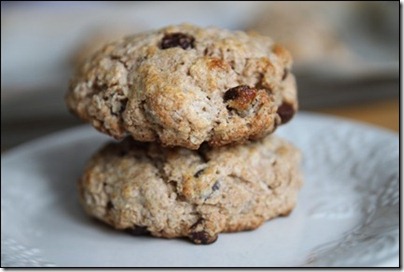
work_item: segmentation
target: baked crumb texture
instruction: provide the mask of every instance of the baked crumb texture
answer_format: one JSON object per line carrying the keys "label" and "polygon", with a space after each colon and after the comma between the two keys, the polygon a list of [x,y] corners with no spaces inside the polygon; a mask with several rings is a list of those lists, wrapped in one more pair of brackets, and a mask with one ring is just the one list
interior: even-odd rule
{"label": "baked crumb texture", "polygon": [[205,142],[212,147],[217,147],[232,143],[243,143],[250,139],[259,139],[272,132],[280,125],[290,120],[298,109],[295,79],[291,72],[292,58],[287,50],[267,37],[241,32],[235,32],[214,28],[201,28],[187,24],[183,24],[123,38],[106,45],[80,66],[72,80],[66,98],[67,105],[72,112],[98,129],[118,139],[122,139],[130,134],[137,141],[150,142],[156,141],[165,146],[180,146],[195,150]]}
{"label": "baked crumb texture", "polygon": [[299,169],[300,155],[299,151],[289,143],[271,134],[261,140],[248,142],[244,145],[226,146],[213,149],[206,144],[197,150],[191,150],[179,147],[173,148],[163,148],[155,143],[136,142],[130,137],[119,143],[109,143],[89,161],[85,171],[78,184],[81,201],[87,213],[117,229],[124,230],[136,235],[143,234],[166,238],[185,237],[198,244],[208,244],[216,241],[219,233],[256,229],[267,220],[275,217],[289,214],[295,206],[297,195],[302,183]]}

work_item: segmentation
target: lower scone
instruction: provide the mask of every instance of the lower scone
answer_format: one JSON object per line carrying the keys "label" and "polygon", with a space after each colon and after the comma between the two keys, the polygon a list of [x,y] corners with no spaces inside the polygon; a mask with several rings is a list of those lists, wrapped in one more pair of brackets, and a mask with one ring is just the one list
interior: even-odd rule
{"label": "lower scone", "polygon": [[299,165],[300,161],[300,152],[289,143],[271,134],[260,141],[250,142],[244,145],[229,146],[213,149],[203,146],[198,150],[190,150],[183,148],[165,148],[153,143],[140,143],[128,138],[119,143],[111,142],[94,155],[88,164],[79,182],[80,201],[88,214],[118,229],[126,230],[134,234],[149,234],[153,236],[169,238],[186,237],[198,244],[208,244],[216,241],[219,233],[256,229],[267,220],[279,216],[288,215],[294,208],[302,181]]}

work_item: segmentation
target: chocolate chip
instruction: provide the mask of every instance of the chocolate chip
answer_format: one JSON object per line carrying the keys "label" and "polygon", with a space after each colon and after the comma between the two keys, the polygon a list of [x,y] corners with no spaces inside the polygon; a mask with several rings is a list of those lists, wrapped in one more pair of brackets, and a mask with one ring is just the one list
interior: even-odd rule
{"label": "chocolate chip", "polygon": [[180,47],[183,49],[194,48],[194,44],[195,40],[194,37],[191,36],[187,34],[181,33],[169,33],[171,34],[166,34],[163,38],[160,45],[161,49],[166,49],[174,47]]}
{"label": "chocolate chip", "polygon": [[243,85],[241,85],[230,89],[226,91],[223,98],[226,103],[229,100],[233,100],[239,97],[240,93],[245,90],[249,89],[249,86]]}
{"label": "chocolate chip", "polygon": [[197,232],[193,232],[190,237],[193,242],[197,244],[210,244],[216,241],[218,237],[217,235],[212,237],[205,231],[199,231]]}
{"label": "chocolate chip", "polygon": [[219,181],[216,181],[212,187],[212,191],[215,191],[219,189],[220,187]]}
{"label": "chocolate chip", "polygon": [[285,80],[289,73],[288,69],[285,68],[283,73],[282,80],[283,82]]}
{"label": "chocolate chip", "polygon": [[141,226],[135,225],[133,226],[135,227],[126,229],[127,232],[133,235],[137,236],[142,235],[147,235],[151,233],[148,231],[146,226]]}
{"label": "chocolate chip", "polygon": [[295,113],[295,111],[292,105],[288,103],[284,102],[283,102],[281,106],[278,108],[277,112],[281,119],[281,123],[284,124],[291,120]]}
{"label": "chocolate chip", "polygon": [[241,85],[230,89],[226,91],[223,98],[224,102],[228,102],[227,108],[230,109],[242,110],[246,110],[250,105],[255,98],[257,94],[257,89],[249,87],[250,86],[245,85]]}
{"label": "chocolate chip", "polygon": [[197,178],[203,173],[205,169],[200,169],[202,170],[197,171],[194,175],[195,178]]}

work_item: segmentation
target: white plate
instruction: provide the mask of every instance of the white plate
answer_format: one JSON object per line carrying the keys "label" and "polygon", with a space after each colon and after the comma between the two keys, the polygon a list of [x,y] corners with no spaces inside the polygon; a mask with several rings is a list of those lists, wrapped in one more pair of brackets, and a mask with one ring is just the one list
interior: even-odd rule
{"label": "white plate", "polygon": [[305,184],[300,194],[297,207],[289,217],[276,219],[268,222],[256,231],[227,234],[220,234],[217,242],[208,246],[199,246],[180,239],[171,240],[146,237],[134,237],[107,227],[87,217],[78,204],[75,185],[86,161],[108,138],[86,126],[52,135],[21,146],[3,155],[1,163],[1,267],[16,266],[107,266],[111,267],[128,266],[226,266],[374,266],[387,264],[398,266],[399,238],[399,137],[395,134],[367,126],[326,117],[300,113],[290,124],[279,129],[278,133],[303,149]]}

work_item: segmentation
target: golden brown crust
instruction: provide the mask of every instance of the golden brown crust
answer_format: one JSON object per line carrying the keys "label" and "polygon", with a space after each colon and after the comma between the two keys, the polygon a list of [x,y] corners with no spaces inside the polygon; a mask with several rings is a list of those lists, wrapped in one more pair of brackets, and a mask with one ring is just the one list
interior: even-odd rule
{"label": "golden brown crust", "polygon": [[[285,70],[291,69],[291,59],[286,50],[273,43],[271,39],[262,36],[211,28],[201,28],[189,25],[169,26],[157,31],[131,36],[106,45],[83,64],[71,82],[66,101],[69,109],[101,131],[120,139],[128,135],[139,141],[157,141],[166,146],[181,146],[191,149],[197,149],[204,142],[217,146],[233,143],[241,143],[253,138],[258,138],[273,132],[280,123],[277,109],[285,100],[297,110],[296,88],[292,74],[289,72],[285,81]],[[226,91],[244,85],[255,91],[246,92],[237,100],[227,103],[224,98]]]}

